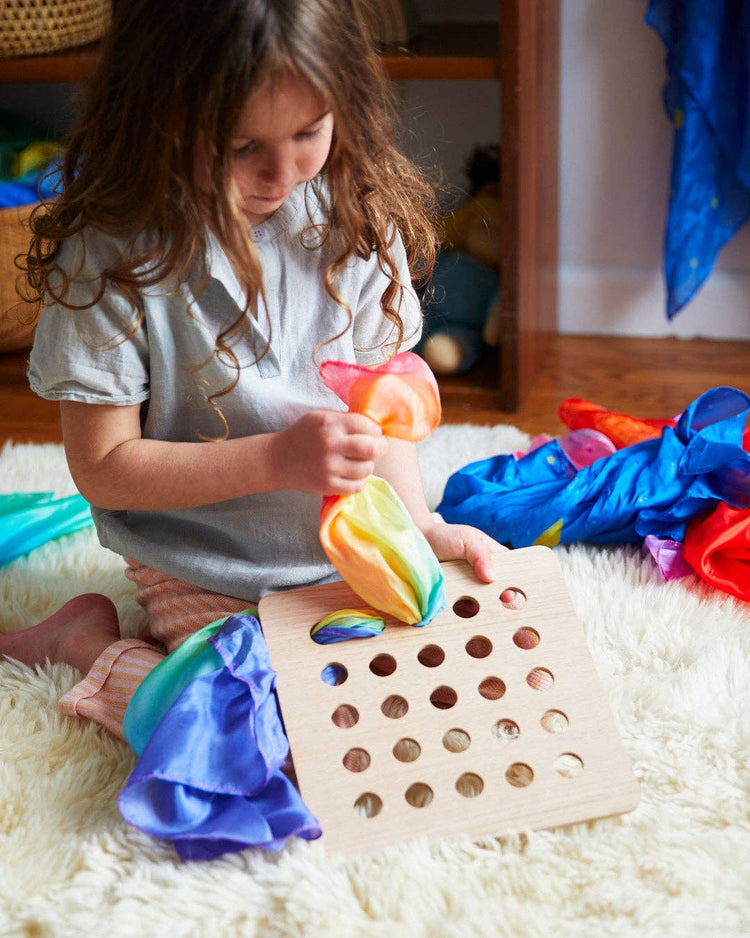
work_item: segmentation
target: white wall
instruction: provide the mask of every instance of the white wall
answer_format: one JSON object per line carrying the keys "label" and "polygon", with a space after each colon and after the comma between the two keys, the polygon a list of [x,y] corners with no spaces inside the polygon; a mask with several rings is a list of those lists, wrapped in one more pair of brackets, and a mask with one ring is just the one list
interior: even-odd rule
{"label": "white wall", "polygon": [[613,334],[703,336],[750,339],[750,225],[746,225],[724,249],[709,279],[687,307],[669,324],[665,314],[665,294],[661,272],[663,234],[666,218],[673,133],[661,100],[666,77],[665,48],[655,31],[644,23],[647,0],[561,0],[561,56],[559,328],[561,332]]}

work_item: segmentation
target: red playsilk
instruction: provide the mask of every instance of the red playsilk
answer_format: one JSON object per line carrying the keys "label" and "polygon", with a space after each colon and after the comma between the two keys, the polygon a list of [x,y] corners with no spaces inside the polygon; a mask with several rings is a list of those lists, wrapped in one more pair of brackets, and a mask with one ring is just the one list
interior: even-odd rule
{"label": "red playsilk", "polygon": [[646,440],[660,437],[663,427],[676,425],[676,418],[667,419],[655,418],[639,418],[611,410],[579,398],[567,398],[561,403],[558,414],[563,423],[571,429],[594,429],[602,433],[610,439],[618,449]]}
{"label": "red playsilk", "polygon": [[750,509],[738,509],[721,502],[712,513],[701,520],[692,522],[687,528],[683,545],[683,554],[685,558],[701,577],[716,587],[745,601],[750,601]]}

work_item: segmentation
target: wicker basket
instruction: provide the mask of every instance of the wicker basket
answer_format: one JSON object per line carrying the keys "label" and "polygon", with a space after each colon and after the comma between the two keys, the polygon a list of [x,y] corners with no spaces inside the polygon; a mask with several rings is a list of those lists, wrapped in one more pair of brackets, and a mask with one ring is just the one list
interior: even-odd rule
{"label": "wicker basket", "polygon": [[0,353],[30,348],[33,337],[33,307],[21,300],[16,291],[16,283],[21,274],[14,262],[15,257],[28,249],[30,237],[28,226],[28,219],[35,205],[0,209]]}
{"label": "wicker basket", "polygon": [[111,16],[112,0],[3,0],[0,4],[0,58],[5,58],[54,52],[92,42],[100,38],[108,27]]}

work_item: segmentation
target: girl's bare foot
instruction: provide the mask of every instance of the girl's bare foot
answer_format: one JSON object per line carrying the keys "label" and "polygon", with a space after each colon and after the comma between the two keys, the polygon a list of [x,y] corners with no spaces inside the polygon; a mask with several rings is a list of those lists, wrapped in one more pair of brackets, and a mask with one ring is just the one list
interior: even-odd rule
{"label": "girl's bare foot", "polygon": [[0,636],[0,656],[16,659],[27,665],[43,664],[48,660],[53,663],[67,663],[86,673],[105,648],[120,638],[118,618],[115,606],[106,596],[90,593],[72,599],[51,616],[37,625],[18,632]]}

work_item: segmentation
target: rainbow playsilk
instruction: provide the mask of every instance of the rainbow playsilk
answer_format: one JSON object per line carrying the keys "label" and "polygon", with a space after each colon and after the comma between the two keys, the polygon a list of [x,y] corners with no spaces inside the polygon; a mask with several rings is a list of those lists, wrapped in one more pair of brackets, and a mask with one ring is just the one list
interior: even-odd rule
{"label": "rainbow playsilk", "polygon": [[118,800],[124,819],[155,837],[171,839],[181,859],[207,859],[253,845],[278,850],[292,835],[311,840],[320,836],[320,827],[281,768],[289,751],[274,693],[275,679],[258,619],[250,615],[237,615],[211,624],[193,635],[151,672],[135,693],[126,713],[124,724],[125,737],[140,757]]}
{"label": "rainbow playsilk", "polygon": [[0,494],[0,565],[7,563],[48,541],[93,525],[89,504],[78,494],[63,498],[55,499],[52,493],[37,493]]}
{"label": "rainbow playsilk", "polygon": [[[430,621],[445,605],[442,573],[437,558],[394,490],[385,480],[371,475],[362,491],[351,495],[331,496],[325,499],[321,511],[320,540],[326,554],[346,582],[365,602],[405,623],[422,626]],[[410,441],[423,439],[436,428],[440,419],[440,403],[437,382],[422,358],[407,352],[396,356],[378,369],[341,362],[327,361],[320,367],[323,380],[348,406],[351,411],[361,413],[376,421],[387,435]]]}
{"label": "rainbow playsilk", "polygon": [[722,247],[750,217],[750,3],[746,0],[650,0],[645,21],[657,31],[667,50],[669,80],[665,93],[665,107],[675,127],[671,177],[671,194],[666,231],[664,264],[667,289],[667,314],[670,319],[690,300],[707,278]]}
{"label": "rainbow playsilk", "polygon": [[315,624],[310,632],[311,639],[319,644],[331,644],[348,640],[374,637],[384,632],[385,624],[383,619],[371,610],[351,609],[341,609],[330,614]]}
{"label": "rainbow playsilk", "polygon": [[449,478],[439,510],[446,521],[473,524],[503,543],[516,547],[529,546],[561,519],[560,543],[583,541],[608,544],[639,543],[648,535],[682,541],[688,523],[724,502],[736,508],[750,508],[750,454],[742,448],[743,428],[750,410],[750,397],[737,389],[722,387],[705,392],[685,410],[675,427],[665,427],[661,437],[637,443],[577,471],[556,439],[517,460],[510,456],[500,456],[470,464]]}

